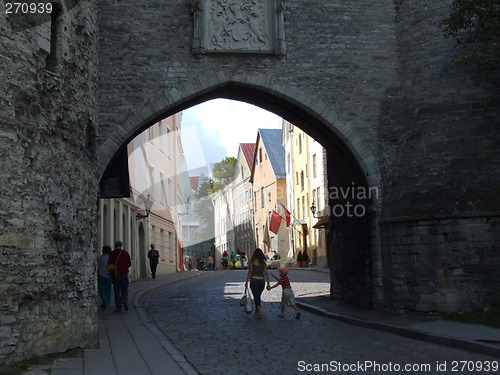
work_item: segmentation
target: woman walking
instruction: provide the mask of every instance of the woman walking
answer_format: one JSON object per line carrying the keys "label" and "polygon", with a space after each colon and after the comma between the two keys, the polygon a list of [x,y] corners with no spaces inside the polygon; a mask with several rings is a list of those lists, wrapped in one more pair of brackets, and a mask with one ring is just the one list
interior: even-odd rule
{"label": "woman walking", "polygon": [[261,249],[257,248],[254,252],[250,260],[249,265],[249,269],[246,280],[245,287],[246,289],[248,286],[248,282],[250,279],[250,288],[252,292],[254,298],[256,311],[255,312],[255,317],[258,319],[263,316],[262,312],[261,303],[261,295],[265,288],[265,282],[267,279],[267,285],[270,289],[269,277],[264,255]]}

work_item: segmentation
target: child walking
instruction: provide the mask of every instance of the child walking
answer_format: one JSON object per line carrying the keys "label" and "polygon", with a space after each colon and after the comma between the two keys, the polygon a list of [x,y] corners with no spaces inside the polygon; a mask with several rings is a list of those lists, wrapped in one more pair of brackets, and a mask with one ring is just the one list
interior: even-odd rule
{"label": "child walking", "polygon": [[267,289],[270,290],[279,286],[280,284],[282,287],[281,312],[277,317],[283,318],[285,317],[284,313],[286,304],[291,305],[295,309],[296,313],[296,319],[300,319],[301,314],[298,310],[298,308],[294,299],[294,294],[291,287],[287,274],[288,270],[282,267],[279,271],[280,278],[276,277],[272,272],[271,275],[277,280],[276,284],[272,286],[268,286]]}

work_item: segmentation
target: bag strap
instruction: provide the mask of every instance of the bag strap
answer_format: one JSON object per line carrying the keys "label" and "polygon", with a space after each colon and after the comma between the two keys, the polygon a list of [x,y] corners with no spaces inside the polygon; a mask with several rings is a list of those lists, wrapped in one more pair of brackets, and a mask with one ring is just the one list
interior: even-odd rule
{"label": "bag strap", "polygon": [[123,249],[120,249],[119,255],[118,255],[117,259],[114,264],[116,266],[119,260],[122,253]]}

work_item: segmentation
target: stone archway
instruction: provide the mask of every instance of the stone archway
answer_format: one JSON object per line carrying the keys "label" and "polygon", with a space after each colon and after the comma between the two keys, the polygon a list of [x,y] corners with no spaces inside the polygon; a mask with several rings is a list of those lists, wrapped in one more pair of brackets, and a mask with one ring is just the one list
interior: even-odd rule
{"label": "stone archway", "polygon": [[[353,196],[353,190],[362,190],[368,192],[370,188],[380,191],[378,184],[379,174],[375,164],[366,162],[375,159],[370,150],[372,145],[359,142],[356,133],[342,125],[336,117],[334,111],[329,111],[328,116],[333,120],[333,124],[307,106],[322,107],[323,103],[314,103],[303,97],[304,103],[298,102],[287,94],[253,84],[232,81],[201,89],[200,92],[192,91],[192,86],[182,87],[178,91],[186,92],[187,96],[172,104],[165,98],[165,108],[150,114],[145,113],[145,119],[134,118],[137,122],[128,121],[126,130],[131,138],[165,116],[210,99],[217,98],[227,98],[246,102],[274,112],[302,129],[321,143],[328,153],[328,188],[348,193],[346,197],[344,193],[337,194],[330,199],[330,207],[341,207],[352,210],[357,207],[359,212],[333,212],[330,216],[330,227],[337,230],[330,230],[329,255],[332,260],[331,278],[332,282],[332,294],[345,300],[366,306],[379,305],[384,297],[371,287],[373,279],[381,278],[381,269],[373,268],[374,260],[380,257],[377,235],[372,229],[375,225],[377,208],[381,205],[380,196],[366,197]],[[123,169],[119,160],[124,158],[117,156],[118,166],[114,166],[112,158],[104,174],[114,175],[113,170]],[[122,146],[114,149],[106,147],[106,158],[115,150],[115,156],[125,151],[126,141]],[[121,141],[118,134],[111,134],[105,144],[115,144]]]}
{"label": "stone archway", "polygon": [[[500,197],[494,189],[499,185],[499,107],[483,112],[478,99],[499,90],[454,66],[453,59],[465,51],[452,40],[445,40],[438,26],[449,11],[449,3],[383,0],[347,2],[287,0],[280,9],[283,20],[277,55],[262,53],[193,54],[195,24],[192,1],[57,1],[65,11],[52,29],[50,18],[0,17],[3,82],[1,96],[0,124],[2,179],[1,184],[0,271],[1,363],[23,360],[31,353],[45,353],[98,344],[95,304],[95,224],[99,179],[126,141],[158,119],[212,97],[236,98],[269,109],[296,124],[344,158],[343,167],[329,175],[331,185],[349,187],[352,183],[380,188],[380,199],[373,201],[367,223],[355,223],[354,228],[370,227],[369,238],[363,235],[358,247],[350,222],[339,221],[344,237],[332,237],[333,244],[356,244],[353,248],[371,249],[358,255],[370,261],[356,277],[364,287],[348,298],[394,311],[421,310],[459,311],[488,306],[500,299],[499,243]],[[339,260],[355,268],[358,257],[355,252]],[[353,281],[340,271],[339,292]],[[61,33],[50,43],[56,28]]]}

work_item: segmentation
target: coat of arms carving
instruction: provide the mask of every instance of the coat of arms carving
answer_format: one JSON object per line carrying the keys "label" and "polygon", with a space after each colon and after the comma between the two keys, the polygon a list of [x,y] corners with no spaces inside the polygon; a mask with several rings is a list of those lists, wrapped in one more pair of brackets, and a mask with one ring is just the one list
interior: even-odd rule
{"label": "coat of arms carving", "polygon": [[284,30],[283,29],[282,0],[193,0],[194,26],[193,53],[198,56],[207,53],[261,53],[274,54],[280,57],[284,56],[285,52]]}

